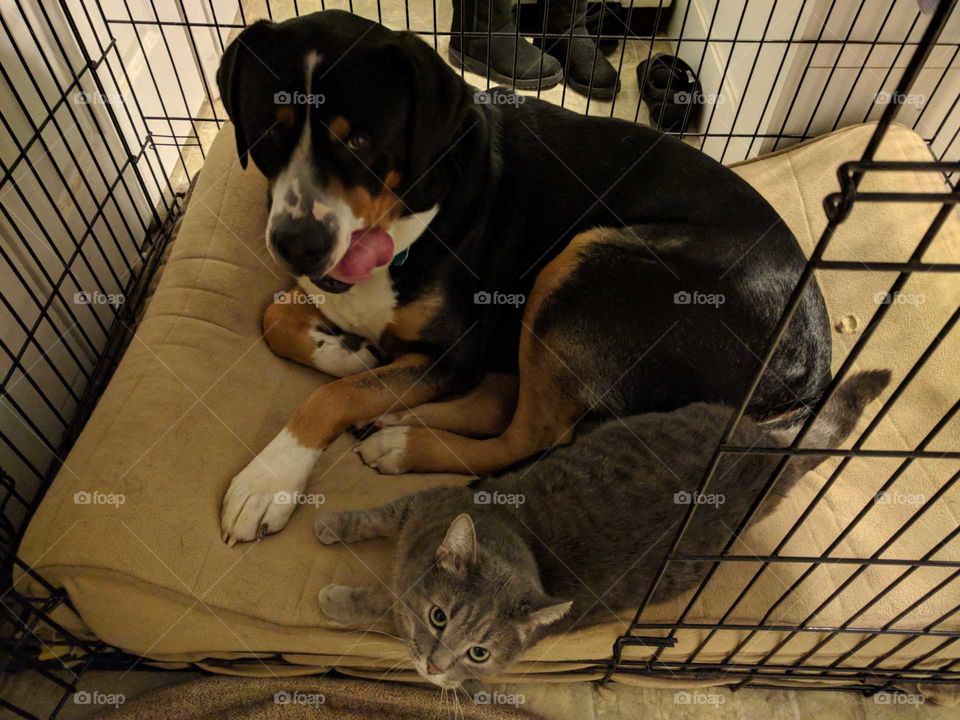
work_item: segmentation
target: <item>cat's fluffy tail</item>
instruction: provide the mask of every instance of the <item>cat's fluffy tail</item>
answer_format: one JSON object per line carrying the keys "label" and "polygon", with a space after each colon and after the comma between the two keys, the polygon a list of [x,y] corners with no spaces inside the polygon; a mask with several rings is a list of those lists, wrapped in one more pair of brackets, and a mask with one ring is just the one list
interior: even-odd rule
{"label": "cat's fluffy tail", "polygon": [[[891,374],[890,370],[872,370],[854,374],[840,385],[818,415],[799,446],[806,448],[836,448],[850,435],[868,404],[879,396],[890,382]],[[813,469],[824,460],[824,456],[814,456],[807,455],[798,457],[790,464],[794,469],[802,473]],[[782,445],[789,445],[797,435],[797,429],[777,432]]]}

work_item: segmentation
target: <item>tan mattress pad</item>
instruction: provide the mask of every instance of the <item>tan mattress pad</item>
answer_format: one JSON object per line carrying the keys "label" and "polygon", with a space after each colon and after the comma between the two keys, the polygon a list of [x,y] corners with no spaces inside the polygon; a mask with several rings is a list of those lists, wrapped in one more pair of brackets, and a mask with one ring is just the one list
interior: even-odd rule
{"label": "tan mattress pad", "polygon": [[[383,540],[330,548],[316,543],[311,528],[319,507],[307,505],[296,512],[284,531],[261,542],[228,547],[220,541],[219,509],[227,484],[282,427],[296,404],[327,377],[273,355],[261,336],[261,315],[276,293],[292,284],[264,249],[266,180],[254,169],[240,170],[231,127],[222,130],[211,148],[157,290],[129,349],[32,522],[20,547],[20,557],[55,586],[65,588],[75,612],[61,606],[56,619],[73,630],[153,660],[173,662],[260,657],[261,661],[234,666],[229,672],[281,672],[273,661],[279,654],[298,666],[282,672],[308,672],[330,667],[375,677],[396,663],[402,647],[387,635],[340,630],[329,625],[316,603],[319,589],[332,582],[366,586],[390,575],[391,545]],[[815,556],[825,551],[863,507],[873,507],[833,550],[833,556],[921,559],[958,524],[960,493],[951,488],[891,543],[883,544],[957,471],[958,461],[925,459],[911,463],[882,502],[873,496],[902,460],[854,459],[783,550],[786,555]],[[816,568],[766,620],[771,625],[832,626],[854,617],[851,628],[880,628],[925,594],[929,595],[892,627],[960,630],[960,619],[948,612],[960,603],[957,582],[929,593],[956,568],[923,566],[874,603],[877,594],[910,568],[900,565],[875,566],[864,571],[832,602],[817,608],[858,566],[836,563]],[[818,272],[832,319],[835,369],[856,342],[897,273],[865,271],[871,262],[907,260],[937,211],[937,205],[859,203],[836,234],[826,258],[862,261],[865,270]],[[809,254],[825,225],[822,198],[838,188],[836,169],[840,162],[858,158],[874,128],[858,125],[735,168],[770,200]],[[958,276],[932,272],[914,275],[856,363],[858,369],[890,367],[895,378],[884,400],[960,304]],[[914,449],[960,395],[959,339],[955,331],[929,360],[867,443],[866,448]],[[326,510],[374,505],[421,488],[467,480],[460,476],[380,476],[351,451],[352,437],[341,437],[322,457],[305,492],[323,497]],[[509,680],[554,674],[555,679],[590,677],[563,673],[607,659],[632,612],[593,627],[541,642],[515,668]],[[768,554],[803,511],[838,461],[834,459],[806,477],[778,511],[749,529],[736,548],[742,553]],[[779,563],[770,567],[725,620],[734,625],[754,625],[809,565]],[[692,623],[711,623],[721,618],[759,564],[726,562],[686,619]],[[929,173],[869,173],[864,190],[943,189],[943,177]],[[923,140],[906,128],[893,126],[877,159],[931,159]],[[926,254],[926,261],[960,262],[960,229],[952,216]],[[787,636],[780,630],[755,634],[731,662],[756,663]],[[716,633],[697,658],[701,662],[721,661],[748,631],[733,628]],[[791,664],[826,635],[815,631],[796,634],[768,662]],[[844,633],[826,643],[807,663],[826,666],[867,636]],[[886,657],[881,667],[901,666],[944,642],[941,637],[920,639]],[[862,666],[894,647],[903,637],[872,639],[843,663]],[[681,630],[677,647],[663,651],[661,660],[683,660],[706,635],[704,630]],[[672,622],[690,596],[648,608],[645,622]],[[960,449],[960,421],[945,426],[927,449]],[[960,656],[960,643],[952,643],[920,665],[933,668]],[[929,559],[958,560],[960,544],[951,541]],[[21,577],[19,590],[38,596],[43,588]],[[627,658],[649,658],[651,649],[629,648]]]}

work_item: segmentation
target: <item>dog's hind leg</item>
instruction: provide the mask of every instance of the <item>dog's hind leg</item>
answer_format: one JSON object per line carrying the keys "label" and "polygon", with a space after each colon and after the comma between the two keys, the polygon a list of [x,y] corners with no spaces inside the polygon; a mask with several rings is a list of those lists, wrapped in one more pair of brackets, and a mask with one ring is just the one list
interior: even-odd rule
{"label": "dog's hind leg", "polygon": [[470,437],[487,438],[500,435],[508,428],[516,407],[518,388],[518,378],[514,375],[491,373],[483,378],[477,386],[464,395],[444,401],[427,403],[410,409],[384,415],[374,424],[379,428],[398,426],[427,427],[436,430],[443,430]]}
{"label": "dog's hind leg", "polygon": [[496,437],[481,440],[429,427],[387,427],[363,441],[358,449],[365,462],[385,473],[392,474],[410,471],[465,473],[479,475],[495,472],[533,455],[572,441],[576,424],[590,411],[592,395],[581,376],[591,360],[591,349],[579,346],[579,339],[568,329],[569,317],[555,313],[545,322],[542,314],[553,294],[567,282],[581,261],[584,250],[590,245],[605,238],[608,231],[596,230],[580,234],[539,273],[524,314],[520,340],[519,387],[516,409],[507,427]]}

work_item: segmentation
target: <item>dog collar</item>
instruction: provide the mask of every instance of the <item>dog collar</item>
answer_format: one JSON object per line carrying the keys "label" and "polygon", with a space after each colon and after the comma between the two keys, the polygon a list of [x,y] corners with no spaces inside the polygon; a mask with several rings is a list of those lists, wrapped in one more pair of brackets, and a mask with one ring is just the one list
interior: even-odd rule
{"label": "dog collar", "polygon": [[404,264],[408,258],[410,250],[406,248],[395,256],[391,263],[391,267],[398,267]]}

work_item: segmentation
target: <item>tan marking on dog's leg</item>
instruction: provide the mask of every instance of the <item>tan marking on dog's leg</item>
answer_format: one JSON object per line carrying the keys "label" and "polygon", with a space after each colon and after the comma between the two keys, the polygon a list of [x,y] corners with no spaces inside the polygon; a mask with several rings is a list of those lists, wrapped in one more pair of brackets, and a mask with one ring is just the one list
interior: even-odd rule
{"label": "tan marking on dog's leg", "polygon": [[400,357],[388,365],[341,379],[319,387],[297,407],[286,429],[306,447],[324,448],[352,424],[368,420],[398,408],[411,407],[435,399],[446,385],[426,375],[430,362],[426,355],[409,354]]}
{"label": "tan marking on dog's leg", "polygon": [[517,404],[518,376],[492,373],[484,377],[480,384],[465,395],[450,400],[423,404],[408,411],[389,413],[376,422],[379,427],[402,426],[424,426],[438,430],[444,430],[468,437],[485,438],[497,436],[504,432],[509,425]]}
{"label": "tan marking on dog's leg", "polygon": [[301,288],[296,287],[285,294],[289,301],[284,303],[275,302],[268,306],[263,317],[263,333],[269,347],[278,356],[293,360],[310,367],[314,367],[312,355],[317,343],[308,333],[319,324],[328,324],[323,314],[314,304],[309,302],[307,297]]}
{"label": "tan marking on dog's leg", "polygon": [[572,441],[575,424],[587,408],[587,403],[578,390],[578,381],[561,360],[564,337],[534,337],[532,330],[544,303],[565,281],[578,264],[583,248],[606,237],[603,229],[580,234],[555,258],[538,275],[525,311],[520,341],[519,391],[516,410],[506,430],[496,437],[484,440],[473,439],[449,432],[419,427],[390,427],[380,431],[361,443],[359,450],[365,461],[385,473],[419,472],[455,472],[479,475],[495,472],[537,453]]}

